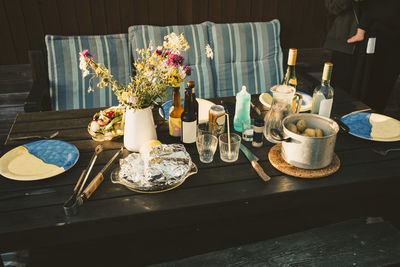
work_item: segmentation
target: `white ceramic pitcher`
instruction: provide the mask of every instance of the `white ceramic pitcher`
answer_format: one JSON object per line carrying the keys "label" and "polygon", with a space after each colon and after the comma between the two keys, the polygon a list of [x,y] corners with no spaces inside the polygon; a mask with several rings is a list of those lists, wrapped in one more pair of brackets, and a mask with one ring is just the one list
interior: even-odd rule
{"label": "white ceramic pitcher", "polygon": [[141,145],[150,140],[157,139],[157,137],[152,110],[152,106],[144,109],[139,109],[135,110],[127,107],[125,113],[124,140],[124,145],[127,150],[134,152],[139,152]]}

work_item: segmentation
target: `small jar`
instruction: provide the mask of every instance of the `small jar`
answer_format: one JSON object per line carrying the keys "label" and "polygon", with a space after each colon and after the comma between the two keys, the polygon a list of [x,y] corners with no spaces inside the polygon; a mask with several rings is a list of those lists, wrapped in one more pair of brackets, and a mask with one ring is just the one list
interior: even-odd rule
{"label": "small jar", "polygon": [[263,138],[264,120],[262,119],[256,119],[254,122],[253,129],[254,129],[252,145],[254,147],[261,147],[263,144]]}

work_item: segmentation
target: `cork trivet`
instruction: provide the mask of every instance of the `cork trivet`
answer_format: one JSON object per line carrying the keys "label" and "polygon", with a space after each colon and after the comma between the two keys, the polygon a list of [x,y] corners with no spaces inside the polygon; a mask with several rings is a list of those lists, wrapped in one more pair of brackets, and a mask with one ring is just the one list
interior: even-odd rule
{"label": "cork trivet", "polygon": [[285,174],[297,177],[304,178],[319,178],[328,176],[334,173],[339,169],[340,165],[340,160],[336,153],[334,153],[333,159],[331,164],[324,168],[320,169],[311,170],[298,168],[286,162],[281,155],[281,150],[282,144],[277,144],[271,148],[268,155],[270,163],[277,169]]}

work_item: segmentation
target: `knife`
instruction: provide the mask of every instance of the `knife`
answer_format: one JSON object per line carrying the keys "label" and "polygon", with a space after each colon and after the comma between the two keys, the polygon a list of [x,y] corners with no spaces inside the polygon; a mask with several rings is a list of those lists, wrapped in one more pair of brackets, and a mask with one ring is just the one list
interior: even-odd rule
{"label": "knife", "polygon": [[251,163],[253,167],[259,176],[266,182],[270,180],[271,179],[270,176],[267,175],[259,164],[258,162],[259,158],[254,155],[247,147],[242,144],[240,144],[240,148],[241,150],[245,155]]}
{"label": "knife", "polygon": [[55,189],[51,188],[43,188],[45,189],[32,190],[34,191],[26,192],[20,192],[7,195],[3,196],[0,196],[0,200],[6,200],[20,197],[27,196],[41,195],[44,194],[52,193],[56,192]]}

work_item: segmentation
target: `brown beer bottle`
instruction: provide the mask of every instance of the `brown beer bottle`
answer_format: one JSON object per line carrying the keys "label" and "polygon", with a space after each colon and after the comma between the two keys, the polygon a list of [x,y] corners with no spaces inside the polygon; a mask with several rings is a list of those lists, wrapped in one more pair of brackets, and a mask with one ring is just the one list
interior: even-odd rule
{"label": "brown beer bottle", "polygon": [[197,120],[197,114],[195,111],[195,103],[193,102],[197,101],[193,98],[194,85],[194,83],[192,87],[188,82],[188,86],[185,91],[185,95],[184,110],[181,116],[181,124],[182,122],[181,131],[181,141],[184,143],[188,144],[196,142]]}
{"label": "brown beer bottle", "polygon": [[180,88],[179,86],[177,87],[173,87],[172,105],[169,111],[169,134],[174,137],[180,137],[181,135],[181,115],[184,109],[181,104]]}
{"label": "brown beer bottle", "polygon": [[191,90],[192,94],[192,98],[193,104],[195,115],[197,119],[197,123],[199,123],[199,114],[198,116],[199,107],[198,102],[196,98],[195,91],[195,82],[193,81],[188,81],[187,84],[188,90]]}

